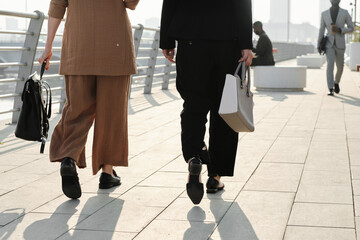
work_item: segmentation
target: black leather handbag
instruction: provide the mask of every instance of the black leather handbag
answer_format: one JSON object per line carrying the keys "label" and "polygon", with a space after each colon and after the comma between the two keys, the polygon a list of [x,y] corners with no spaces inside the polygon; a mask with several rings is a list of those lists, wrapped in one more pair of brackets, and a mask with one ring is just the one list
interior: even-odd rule
{"label": "black leather handbag", "polygon": [[327,36],[323,36],[323,37],[320,42],[320,54],[324,55],[326,52],[326,45],[328,38]]}
{"label": "black leather handbag", "polygon": [[[41,69],[40,76],[35,72],[31,75],[30,75],[25,83],[21,98],[23,103],[20,111],[20,115],[17,124],[15,132],[15,136],[22,139],[32,141],[37,141],[41,142],[40,154],[44,152],[45,145],[48,134],[49,126],[49,120],[48,120],[51,116],[51,104],[52,98],[51,91],[50,87],[48,83],[42,80],[45,69],[46,62],[43,62]],[[43,93],[43,89],[46,93],[46,101],[44,98]]]}

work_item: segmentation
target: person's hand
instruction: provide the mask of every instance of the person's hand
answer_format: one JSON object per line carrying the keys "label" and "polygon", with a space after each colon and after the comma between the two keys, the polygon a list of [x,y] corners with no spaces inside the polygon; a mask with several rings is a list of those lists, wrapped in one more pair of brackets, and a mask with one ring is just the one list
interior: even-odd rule
{"label": "person's hand", "polygon": [[319,54],[321,55],[322,52],[320,47],[317,48]]}
{"label": "person's hand", "polygon": [[237,62],[240,62],[245,61],[245,65],[248,66],[250,66],[252,64],[253,54],[251,49],[246,49],[242,50],[242,58]]}
{"label": "person's hand", "polygon": [[166,59],[167,58],[170,62],[175,63],[174,59],[175,55],[175,49],[165,49],[163,50],[162,51],[162,52]]}
{"label": "person's hand", "polygon": [[39,57],[38,61],[41,65],[45,60],[46,62],[46,64],[45,69],[48,70],[50,66],[50,61],[52,57],[53,54],[52,49],[53,48],[48,48],[46,47],[44,51],[40,57]]}
{"label": "person's hand", "polygon": [[334,33],[341,33],[340,27],[339,29],[336,25],[331,25],[331,31]]}

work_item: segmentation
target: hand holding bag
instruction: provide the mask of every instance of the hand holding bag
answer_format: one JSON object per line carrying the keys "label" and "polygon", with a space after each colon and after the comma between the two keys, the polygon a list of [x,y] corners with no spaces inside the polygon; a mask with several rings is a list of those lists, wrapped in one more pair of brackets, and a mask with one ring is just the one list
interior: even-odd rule
{"label": "hand holding bag", "polygon": [[[253,95],[250,89],[250,70],[245,66],[245,62],[240,62],[236,70],[234,75],[227,74],[223,91],[219,110],[219,114],[230,127],[236,132],[252,132],[256,129],[254,128],[253,111]],[[240,70],[240,76],[238,75]]]}
{"label": "hand holding bag", "polygon": [[[25,83],[21,98],[23,102],[20,113],[15,132],[15,136],[22,139],[27,140],[34,141],[38,141],[42,142],[40,150],[40,154],[44,152],[45,144],[48,135],[49,125],[49,120],[48,120],[51,116],[51,98],[52,100],[50,85],[46,82],[41,80],[45,70],[46,61],[42,64],[40,76],[36,72],[29,76]],[[43,95],[43,89],[45,90],[47,96],[45,102]]]}

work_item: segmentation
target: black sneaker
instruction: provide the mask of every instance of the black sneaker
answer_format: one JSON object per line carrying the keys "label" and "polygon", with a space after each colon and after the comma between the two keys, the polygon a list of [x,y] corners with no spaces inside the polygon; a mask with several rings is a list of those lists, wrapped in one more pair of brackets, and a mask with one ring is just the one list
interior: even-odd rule
{"label": "black sneaker", "polygon": [[327,95],[330,96],[334,96],[334,90],[333,89],[329,89],[329,91]]}
{"label": "black sneaker", "polygon": [[334,92],[337,94],[339,94],[340,91],[339,84],[335,83],[334,86]]}
{"label": "black sneaker", "polygon": [[114,169],[113,172],[113,176],[107,173],[102,172],[99,181],[99,188],[102,189],[107,189],[112,188],[112,187],[121,185],[121,178],[117,176],[117,175]]}
{"label": "black sneaker", "polygon": [[60,171],[62,179],[62,189],[64,194],[68,197],[74,199],[80,198],[82,194],[78,176],[76,169],[76,166],[73,159],[67,157],[63,159],[61,163],[61,167]]}

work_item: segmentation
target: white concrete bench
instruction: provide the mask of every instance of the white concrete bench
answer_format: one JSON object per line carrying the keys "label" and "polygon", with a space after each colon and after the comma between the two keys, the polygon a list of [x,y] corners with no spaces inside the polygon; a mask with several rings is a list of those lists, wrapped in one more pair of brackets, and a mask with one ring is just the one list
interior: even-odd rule
{"label": "white concrete bench", "polygon": [[310,54],[312,55],[308,55],[298,56],[297,59],[297,65],[300,66],[305,66],[309,68],[321,68],[323,65],[325,61],[325,57],[318,54],[316,55],[314,55]]}
{"label": "white concrete bench", "polygon": [[282,90],[288,91],[286,90],[296,91],[303,90],[306,86],[306,75],[307,67],[303,66],[257,66],[253,68],[254,70],[254,86],[258,90]]}

